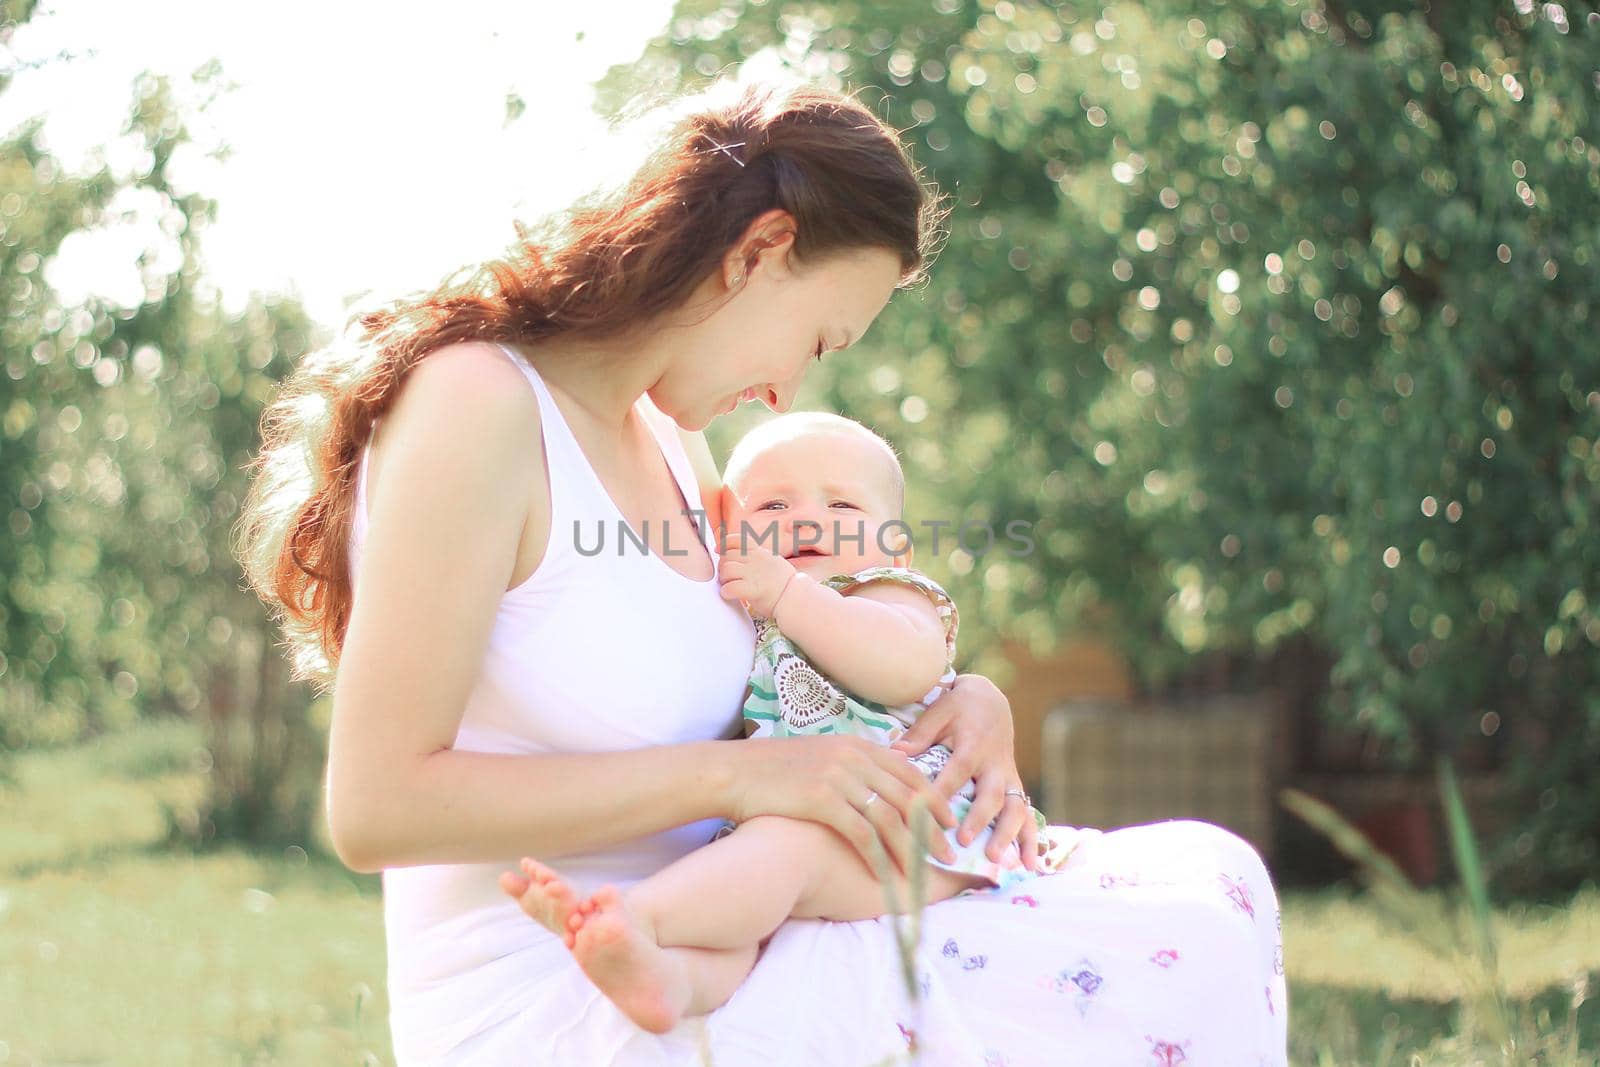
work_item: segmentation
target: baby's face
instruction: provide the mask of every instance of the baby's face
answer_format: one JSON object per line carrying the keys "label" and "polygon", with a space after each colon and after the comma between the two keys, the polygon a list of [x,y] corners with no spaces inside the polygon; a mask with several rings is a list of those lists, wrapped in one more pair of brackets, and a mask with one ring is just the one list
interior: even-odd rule
{"label": "baby's face", "polygon": [[899,498],[892,459],[878,443],[846,432],[817,432],[780,441],[760,452],[730,486],[726,519],[728,539],[736,544],[742,532],[748,546],[777,552],[814,579],[896,563],[895,552],[904,552],[906,536],[902,527],[884,525],[899,519]]}

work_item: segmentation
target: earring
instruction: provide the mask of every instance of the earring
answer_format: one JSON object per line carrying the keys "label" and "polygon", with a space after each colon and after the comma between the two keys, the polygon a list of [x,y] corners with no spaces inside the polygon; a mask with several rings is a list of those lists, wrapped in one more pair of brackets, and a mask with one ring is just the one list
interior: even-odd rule
{"label": "earring", "polygon": [[731,283],[734,286],[738,286],[742,284],[743,278],[742,272],[734,274]]}

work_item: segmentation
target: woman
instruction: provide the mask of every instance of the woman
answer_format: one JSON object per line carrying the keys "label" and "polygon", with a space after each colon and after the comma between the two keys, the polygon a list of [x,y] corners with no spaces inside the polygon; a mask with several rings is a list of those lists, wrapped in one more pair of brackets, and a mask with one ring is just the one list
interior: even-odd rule
{"label": "woman", "polygon": [[630,884],[708,840],[721,820],[776,815],[823,821],[867,857],[876,838],[903,869],[910,861],[909,810],[919,800],[949,826],[948,796],[971,777],[979,783],[965,838],[996,819],[992,848],[1034,846],[1004,698],[982,678],[966,677],[906,736],[917,752],[941,740],[956,753],[933,790],[898,752],[838,736],[735,741],[754,632],[746,615],[719,595],[714,539],[718,476],[699,430],[746,399],[786,411],[811,360],[860,338],[896,289],[920,275],[938,214],[895,134],[856,102],[820,89],[722,85],[682,106],[649,160],[618,194],[570,214],[563,231],[488,266],[476,280],[364,318],[365,342],[308,359],[268,415],[260,472],[245,513],[246,561],[258,591],[281,610],[302,675],[336,679],[327,784],[329,828],[342,860],[356,870],[383,872],[393,1044],[399,1065],[697,1064],[703,1042],[719,1064],[866,1064],[916,1044],[930,1063],[1284,1063],[1284,1000],[1272,884],[1246,843],[1204,823],[1169,823],[1083,837],[1080,865],[1020,895],[962,897],[927,910],[915,1003],[907,1002],[890,922],[787,922],[727,1006],[660,1037],[635,1028],[587,982],[558,938],[523,915],[497,882],[522,853],[551,858],[581,888]]}

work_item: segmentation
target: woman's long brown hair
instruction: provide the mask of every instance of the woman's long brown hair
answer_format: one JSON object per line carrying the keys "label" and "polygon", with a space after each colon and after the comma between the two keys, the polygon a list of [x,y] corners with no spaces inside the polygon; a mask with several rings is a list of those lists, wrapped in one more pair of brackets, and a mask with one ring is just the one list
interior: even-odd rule
{"label": "woman's long brown hair", "polygon": [[349,542],[359,460],[376,421],[393,405],[409,372],[431,352],[461,341],[528,343],[559,335],[600,339],[620,335],[682,305],[760,213],[781,207],[796,219],[794,256],[807,263],[847,249],[884,248],[900,255],[903,287],[922,276],[942,215],[937,195],[924,184],[895,131],[855,99],[819,87],[721,84],[672,108],[665,133],[633,177],[613,193],[546,220],[536,238],[523,229],[505,257],[485,263],[471,277],[358,316],[347,340],[305,356],[262,417],[262,444],[239,525],[237,549],[248,579],[284,629],[294,675],[329,688],[341,653],[352,604]]}

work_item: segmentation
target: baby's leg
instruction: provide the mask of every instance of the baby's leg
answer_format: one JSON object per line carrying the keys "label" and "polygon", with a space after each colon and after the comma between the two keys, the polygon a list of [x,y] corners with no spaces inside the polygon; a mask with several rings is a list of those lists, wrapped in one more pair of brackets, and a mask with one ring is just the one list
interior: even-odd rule
{"label": "baby's leg", "polygon": [[[746,821],[732,834],[703,846],[621,894],[608,885],[581,903],[557,873],[529,859],[522,863],[528,876],[502,875],[502,886],[531,915],[559,934],[596,985],[641,1027],[662,1033],[684,1015],[706,1013],[726,1002],[754,965],[759,945],[789,916],[843,920],[876,918],[889,910],[881,884],[854,850],[825,825],[767,815]],[[929,867],[923,904],[946,899],[967,887],[988,884],[979,878]],[[911,905],[908,880],[894,871],[894,889],[903,907]]]}
{"label": "baby's leg", "polygon": [[610,1000],[640,1027],[659,1034],[671,1030],[684,1015],[706,1014],[726,1002],[753,967],[760,947],[755,942],[738,948],[659,947],[647,923],[640,923],[631,915],[616,889],[606,885],[586,900],[580,901],[568,883],[554,870],[525,857],[521,876],[507,872],[500,877],[503,890],[517,899],[525,912],[560,935],[583,971]]}
{"label": "baby's leg", "polygon": [[753,968],[759,950],[755,943],[733,949],[658,946],[643,924],[636,921],[615,889],[606,885],[580,906],[572,952],[583,970],[601,991],[640,1027],[661,1034],[674,1028],[683,1016],[706,1014],[725,1003]]}
{"label": "baby's leg", "polygon": [[623,897],[629,911],[650,927],[659,944],[729,949],[764,941],[788,918],[828,858],[822,847],[822,837],[833,833],[816,824],[774,816],[760,816],[740,824],[736,831],[693,851],[627,890]]}
{"label": "baby's leg", "polygon": [[[794,917],[850,921],[880,917],[890,912],[889,900],[876,872],[869,871],[857,852],[837,835],[814,823],[805,823],[823,832],[814,845],[819,861],[817,870],[827,873],[813,880],[797,902],[792,913]],[[909,879],[891,864],[890,868],[893,897],[902,910],[945,900],[968,888],[990,886],[990,882],[980,876],[953,872],[928,864],[921,901],[912,901]]]}
{"label": "baby's leg", "polygon": [[[766,815],[746,821],[732,834],[702,847],[630,889],[625,896],[628,910],[653,927],[658,944],[732,948],[766,938],[788,917],[846,920],[874,918],[890,911],[881,885],[853,848],[826,826],[808,821]],[[976,876],[960,875],[929,866],[925,904],[949,898],[969,886],[989,884]],[[895,872],[894,888],[902,907],[910,903],[907,879]]]}
{"label": "baby's leg", "polygon": [[525,857],[522,876],[507,872],[500,877],[503,890],[517,899],[525,912],[559,935],[593,983],[640,1027],[657,1032],[669,1031],[683,1015],[707,1013],[726,1002],[754,965],[760,945],[789,915],[814,880],[831,878],[832,855],[821,848],[828,830],[785,818],[754,818],[736,832],[698,849],[623,893],[608,885],[583,901],[558,872]]}

